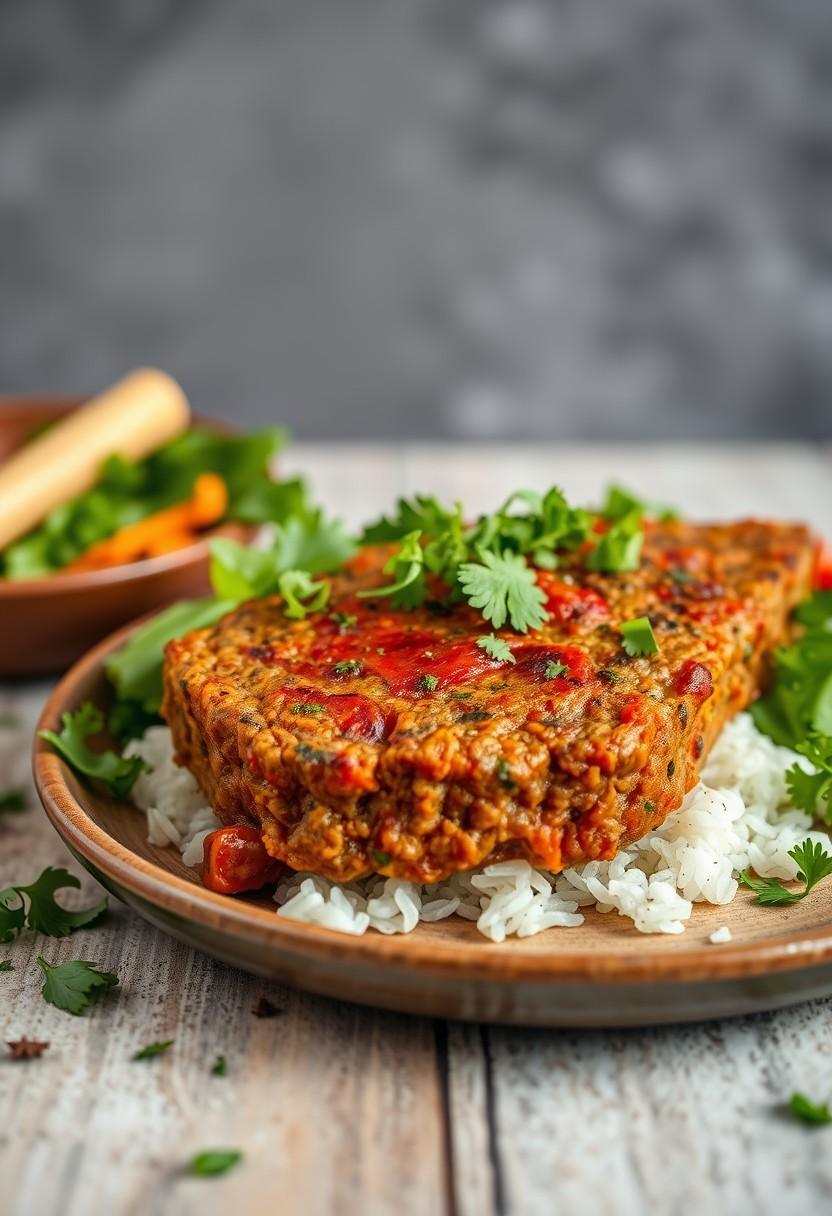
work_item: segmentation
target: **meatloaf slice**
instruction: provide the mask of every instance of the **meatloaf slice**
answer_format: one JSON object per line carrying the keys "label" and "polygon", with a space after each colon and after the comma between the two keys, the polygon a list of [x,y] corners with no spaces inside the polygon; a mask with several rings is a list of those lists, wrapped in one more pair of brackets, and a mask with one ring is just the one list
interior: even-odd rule
{"label": "meatloaf slice", "polygon": [[[372,871],[427,882],[498,859],[521,858],[552,871],[590,859],[607,859],[679,806],[722,724],[757,696],[771,650],[786,637],[791,609],[809,590],[814,546],[805,528],[749,521],[729,525],[660,524],[649,528],[639,571],[620,575],[593,574],[573,559],[537,577],[548,598],[549,622],[535,634],[502,633],[515,661],[494,660],[476,642],[489,629],[474,610],[439,598],[416,611],[392,611],[387,600],[357,599],[356,591],[385,582],[380,568],[388,551],[365,549],[333,580],[329,608],[302,621],[288,620],[278,597],[250,601],[211,628],[195,631],[167,646],[164,713],[172,730],[178,763],[189,767],[223,822],[258,824],[268,852],[292,866],[345,882]],[[629,657],[622,645],[621,624],[648,615],[661,651],[651,656]]]}

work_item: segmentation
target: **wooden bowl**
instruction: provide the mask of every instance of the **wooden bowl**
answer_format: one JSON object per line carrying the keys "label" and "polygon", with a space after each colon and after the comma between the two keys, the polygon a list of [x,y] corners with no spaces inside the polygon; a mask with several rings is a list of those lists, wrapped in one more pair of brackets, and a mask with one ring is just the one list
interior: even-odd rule
{"label": "wooden bowl", "polygon": [[[131,619],[179,600],[202,596],[210,592],[208,538],[166,555],[102,570],[57,574],[29,580],[0,579],[0,677],[37,675],[63,670],[97,641]],[[0,462],[8,458],[38,428],[82,404],[83,398],[0,398]],[[239,540],[251,539],[253,529],[229,523],[207,535],[223,534]],[[223,430],[217,422],[199,420],[204,425]]]}
{"label": "wooden bowl", "polygon": [[[435,924],[421,924],[411,935],[351,937],[279,917],[268,894],[231,898],[203,889],[197,871],[184,865],[177,850],[148,844],[144,814],[82,783],[48,745],[36,739],[33,770],[39,795],[52,824],[81,863],[111,892],[155,926],[198,949],[241,968],[318,994],[417,1014],[502,1023],[563,1027],[607,1027],[691,1021],[771,1009],[832,993],[832,880],[820,885],[806,900],[786,909],[760,908],[746,890],[727,908],[699,905],[682,936],[642,936],[620,917],[590,912],[582,928],[550,930],[536,937],[492,945],[469,923],[454,918]],[[97,646],[65,675],[46,705],[39,726],[57,730],[61,714],[88,700],[105,707],[110,699],[103,663],[130,636],[129,628]],[[732,943],[711,945],[707,936],[723,924],[732,929]]]}

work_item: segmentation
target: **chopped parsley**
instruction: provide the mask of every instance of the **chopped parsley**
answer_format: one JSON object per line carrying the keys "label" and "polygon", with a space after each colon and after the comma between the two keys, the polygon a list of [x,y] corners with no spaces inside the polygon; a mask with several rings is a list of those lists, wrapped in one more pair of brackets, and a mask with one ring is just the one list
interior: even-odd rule
{"label": "chopped parsley", "polygon": [[760,879],[751,878],[748,871],[741,871],[740,882],[755,892],[757,903],[768,906],[780,906],[793,904],[803,899],[820,880],[832,873],[832,857],[819,842],[807,840],[790,850],[789,855],[799,866],[797,878],[805,884],[802,891],[790,891],[780,880],[770,878]]}
{"label": "chopped parsley", "polygon": [[373,850],[372,854],[373,858],[377,865],[382,866],[388,866],[391,860],[391,855],[387,852],[379,850]]}
{"label": "chopped parsley", "polygon": [[151,1043],[137,1051],[131,1056],[131,1060],[136,1061],[152,1058],[162,1054],[168,1050],[173,1045],[174,1039],[167,1041],[159,1041]]}
{"label": "chopped parsley", "polygon": [[625,652],[631,657],[652,655],[659,652],[659,646],[654,635],[651,623],[648,617],[644,616],[621,624],[622,644]]}
{"label": "chopped parsley", "polygon": [[499,782],[502,787],[509,790],[513,790],[518,788],[517,782],[513,779],[510,766],[508,762],[505,758],[501,757],[498,761],[496,767]]}
{"label": "chopped parsley", "polygon": [[553,661],[548,661],[545,668],[544,675],[547,680],[558,678],[564,674],[568,669],[566,665],[562,663]]}
{"label": "chopped parsley", "polygon": [[438,683],[438,677],[431,674],[421,674],[419,681],[419,686],[420,690],[430,693],[436,690]]}
{"label": "chopped parsley", "polygon": [[333,670],[338,676],[358,676],[362,673],[364,665],[363,660],[357,659],[341,660],[335,663]]}
{"label": "chopped parsley", "polygon": [[193,1175],[207,1177],[220,1175],[225,1173],[240,1162],[244,1156],[241,1151],[234,1149],[209,1149],[196,1154],[191,1160],[188,1167],[188,1172]]}
{"label": "chopped parsley", "polygon": [[148,768],[139,756],[125,757],[110,749],[96,752],[89,747],[87,740],[102,731],[104,724],[102,712],[90,702],[86,702],[77,711],[63,713],[61,731],[40,730],[39,737],[49,742],[74,770],[103,784],[117,797],[125,798],[140,773]]}
{"label": "chopped parsley", "polygon": [[16,936],[25,928],[51,937],[64,937],[79,928],[93,924],[107,909],[106,897],[89,908],[72,911],[64,908],[55,900],[55,893],[64,888],[80,888],[80,881],[66,870],[47,867],[35,881],[28,885],[16,885],[0,891],[0,941],[5,942]]}
{"label": "chopped parsley", "polygon": [[644,812],[649,815],[655,814],[656,810],[656,804],[650,800],[646,800],[644,803]]}
{"label": "chopped parsley", "polygon": [[115,974],[99,971],[91,961],[75,960],[52,966],[39,955],[36,961],[43,971],[46,978],[41,991],[45,1000],[59,1009],[74,1015],[82,1015],[93,998],[118,985],[118,978]]}
{"label": "chopped parsley", "polygon": [[599,675],[611,683],[615,683],[619,682],[621,678],[620,674],[609,668],[604,668],[599,671]]}
{"label": "chopped parsley", "polygon": [[481,649],[491,658],[497,661],[507,662],[514,664],[516,660],[507,642],[493,634],[478,637],[476,645]]}
{"label": "chopped parsley", "polygon": [[791,1095],[787,1109],[795,1118],[804,1123],[815,1126],[827,1125],[832,1123],[832,1114],[827,1103],[816,1103],[800,1092],[796,1092]]}
{"label": "chopped parsley", "polygon": [[317,703],[298,703],[290,707],[290,712],[295,715],[299,715],[306,716],[324,713],[326,708],[322,705]]}
{"label": "chopped parsley", "polygon": [[356,626],[358,619],[356,615],[339,612],[333,612],[329,614],[329,619],[337,625],[341,633],[348,631]]}

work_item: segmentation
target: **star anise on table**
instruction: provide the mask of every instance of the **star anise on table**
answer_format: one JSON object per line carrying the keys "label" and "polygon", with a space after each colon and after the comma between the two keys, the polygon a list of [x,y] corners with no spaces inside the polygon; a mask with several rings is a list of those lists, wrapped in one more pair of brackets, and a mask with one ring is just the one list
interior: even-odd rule
{"label": "star anise on table", "polygon": [[19,1041],[7,1041],[7,1045],[12,1059],[27,1059],[40,1057],[43,1053],[51,1044],[47,1041],[39,1041],[31,1040],[23,1036]]}
{"label": "star anise on table", "polygon": [[251,1011],[254,1016],[260,1018],[273,1018],[281,1015],[284,1011],[265,996],[261,996]]}

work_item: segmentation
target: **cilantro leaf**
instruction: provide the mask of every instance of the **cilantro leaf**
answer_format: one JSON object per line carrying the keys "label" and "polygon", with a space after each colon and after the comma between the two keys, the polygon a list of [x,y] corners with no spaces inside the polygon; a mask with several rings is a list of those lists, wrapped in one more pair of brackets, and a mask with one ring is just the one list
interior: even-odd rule
{"label": "cilantro leaf", "polygon": [[191,1174],[199,1176],[214,1176],[223,1174],[242,1160],[243,1155],[241,1151],[226,1149],[209,1149],[196,1154],[191,1160],[188,1167]]}
{"label": "cilantro leaf", "polygon": [[82,1015],[93,997],[118,985],[118,975],[97,970],[92,962],[84,960],[74,960],[61,964],[51,965],[39,955],[36,961],[44,972],[45,980],[41,991],[45,1000],[59,1009],[74,1015]]}
{"label": "cilantro leaf", "polygon": [[616,520],[633,513],[641,517],[655,518],[664,523],[679,518],[679,513],[675,509],[647,500],[641,499],[625,488],[612,483],[607,489],[605,500],[600,512],[606,518]]}
{"label": "cilantro leaf", "polygon": [[[794,765],[785,773],[792,805],[808,812],[814,817],[821,817],[832,823],[832,737],[812,734],[795,748],[810,761],[815,771],[807,774],[799,764]],[[821,810],[821,803],[825,803],[825,810]]]}
{"label": "cilantro leaf", "polygon": [[173,1044],[175,1040],[157,1041],[149,1044],[134,1053],[131,1057],[132,1062],[155,1057],[167,1051]]}
{"label": "cilantro leaf", "polygon": [[506,642],[492,633],[478,638],[475,644],[494,660],[515,664],[516,660],[510,648]]}
{"label": "cilantro leaf", "polygon": [[13,890],[28,901],[26,924],[29,929],[53,937],[65,937],[76,929],[93,924],[107,909],[106,897],[91,907],[74,911],[63,908],[55,899],[55,893],[64,888],[80,888],[80,880],[66,870],[47,867],[32,884],[14,886]]}
{"label": "cilantro leaf", "polygon": [[419,689],[428,693],[435,691],[438,685],[438,677],[431,674],[421,674],[419,682]]}
{"label": "cilantro leaf", "polygon": [[600,538],[594,549],[587,555],[586,565],[590,570],[609,573],[630,572],[638,569],[644,538],[640,514],[632,512],[616,520]]}
{"label": "cilantro leaf", "polygon": [[797,1119],[811,1125],[826,1125],[832,1123],[832,1114],[827,1103],[816,1103],[798,1091],[791,1095],[788,1105],[789,1112]]}
{"label": "cilantro leaf", "polygon": [[420,542],[422,532],[415,530],[403,537],[399,550],[383,566],[383,572],[392,575],[394,581],[381,587],[366,589],[357,593],[360,598],[374,598],[391,596],[395,606],[407,609],[416,607],[423,603],[427,595],[427,587],[424,574],[425,554]]}
{"label": "cilantro leaf", "polygon": [[25,927],[26,914],[24,902],[13,886],[0,891],[0,943],[6,943],[19,934]]}
{"label": "cilantro leaf", "polygon": [[819,591],[798,607],[795,616],[802,630],[793,643],[775,651],[775,677],[771,691],[752,705],[750,711],[757,727],[780,745],[795,748],[813,732],[832,737],[832,591]]}
{"label": "cilantro leaf", "polygon": [[797,878],[805,883],[803,891],[794,891],[787,889],[779,879],[753,879],[746,870],[739,875],[740,882],[755,892],[758,903],[769,906],[780,906],[793,904],[803,899],[820,880],[832,873],[832,854],[827,853],[821,844],[808,839],[791,849],[789,855],[799,866]]}
{"label": "cilantro leaf", "polygon": [[211,1068],[211,1075],[218,1076],[225,1076],[227,1073],[227,1065],[225,1055],[217,1055]]}
{"label": "cilantro leaf", "polygon": [[287,570],[279,576],[278,587],[284,601],[284,613],[288,619],[304,619],[308,613],[321,610],[327,602],[330,594],[330,583],[324,580],[314,581],[306,570]]}
{"label": "cilantro leaf", "polygon": [[12,971],[14,969],[11,959],[4,959],[0,961],[0,973]]}
{"label": "cilantro leaf", "polygon": [[630,657],[645,656],[658,653],[660,649],[653,632],[651,623],[648,617],[644,616],[621,624],[620,628],[623,648]]}
{"label": "cilantro leaf", "polygon": [[62,715],[62,727],[59,733],[49,730],[39,730],[39,737],[49,742],[74,770],[103,784],[117,797],[126,797],[140,773],[148,767],[139,756],[124,757],[111,750],[93,752],[87,744],[87,739],[103,730],[103,717],[99,709],[89,702],[85,702],[77,712],[67,712]]}
{"label": "cilantro leaf", "polygon": [[0,812],[19,812],[25,810],[27,805],[26,796],[22,790],[18,789],[10,789],[0,794]]}
{"label": "cilantro leaf", "polygon": [[417,496],[411,500],[399,498],[396,513],[389,518],[383,516],[377,522],[366,527],[361,537],[361,545],[381,544],[402,539],[413,531],[418,531],[428,537],[437,537],[444,533],[461,512],[459,507],[450,510],[442,506],[433,496]]}
{"label": "cilantro leaf", "polygon": [[544,606],[547,597],[536,582],[535,574],[521,555],[507,551],[503,555],[481,550],[479,562],[463,563],[459,569],[459,581],[464,595],[471,606],[480,609],[484,617],[498,630],[508,619],[515,630],[525,634],[530,628],[537,629],[549,618]]}
{"label": "cilantro leaf", "polygon": [[544,674],[546,679],[553,679],[562,676],[568,669],[566,665],[562,663],[553,661],[547,662]]}

